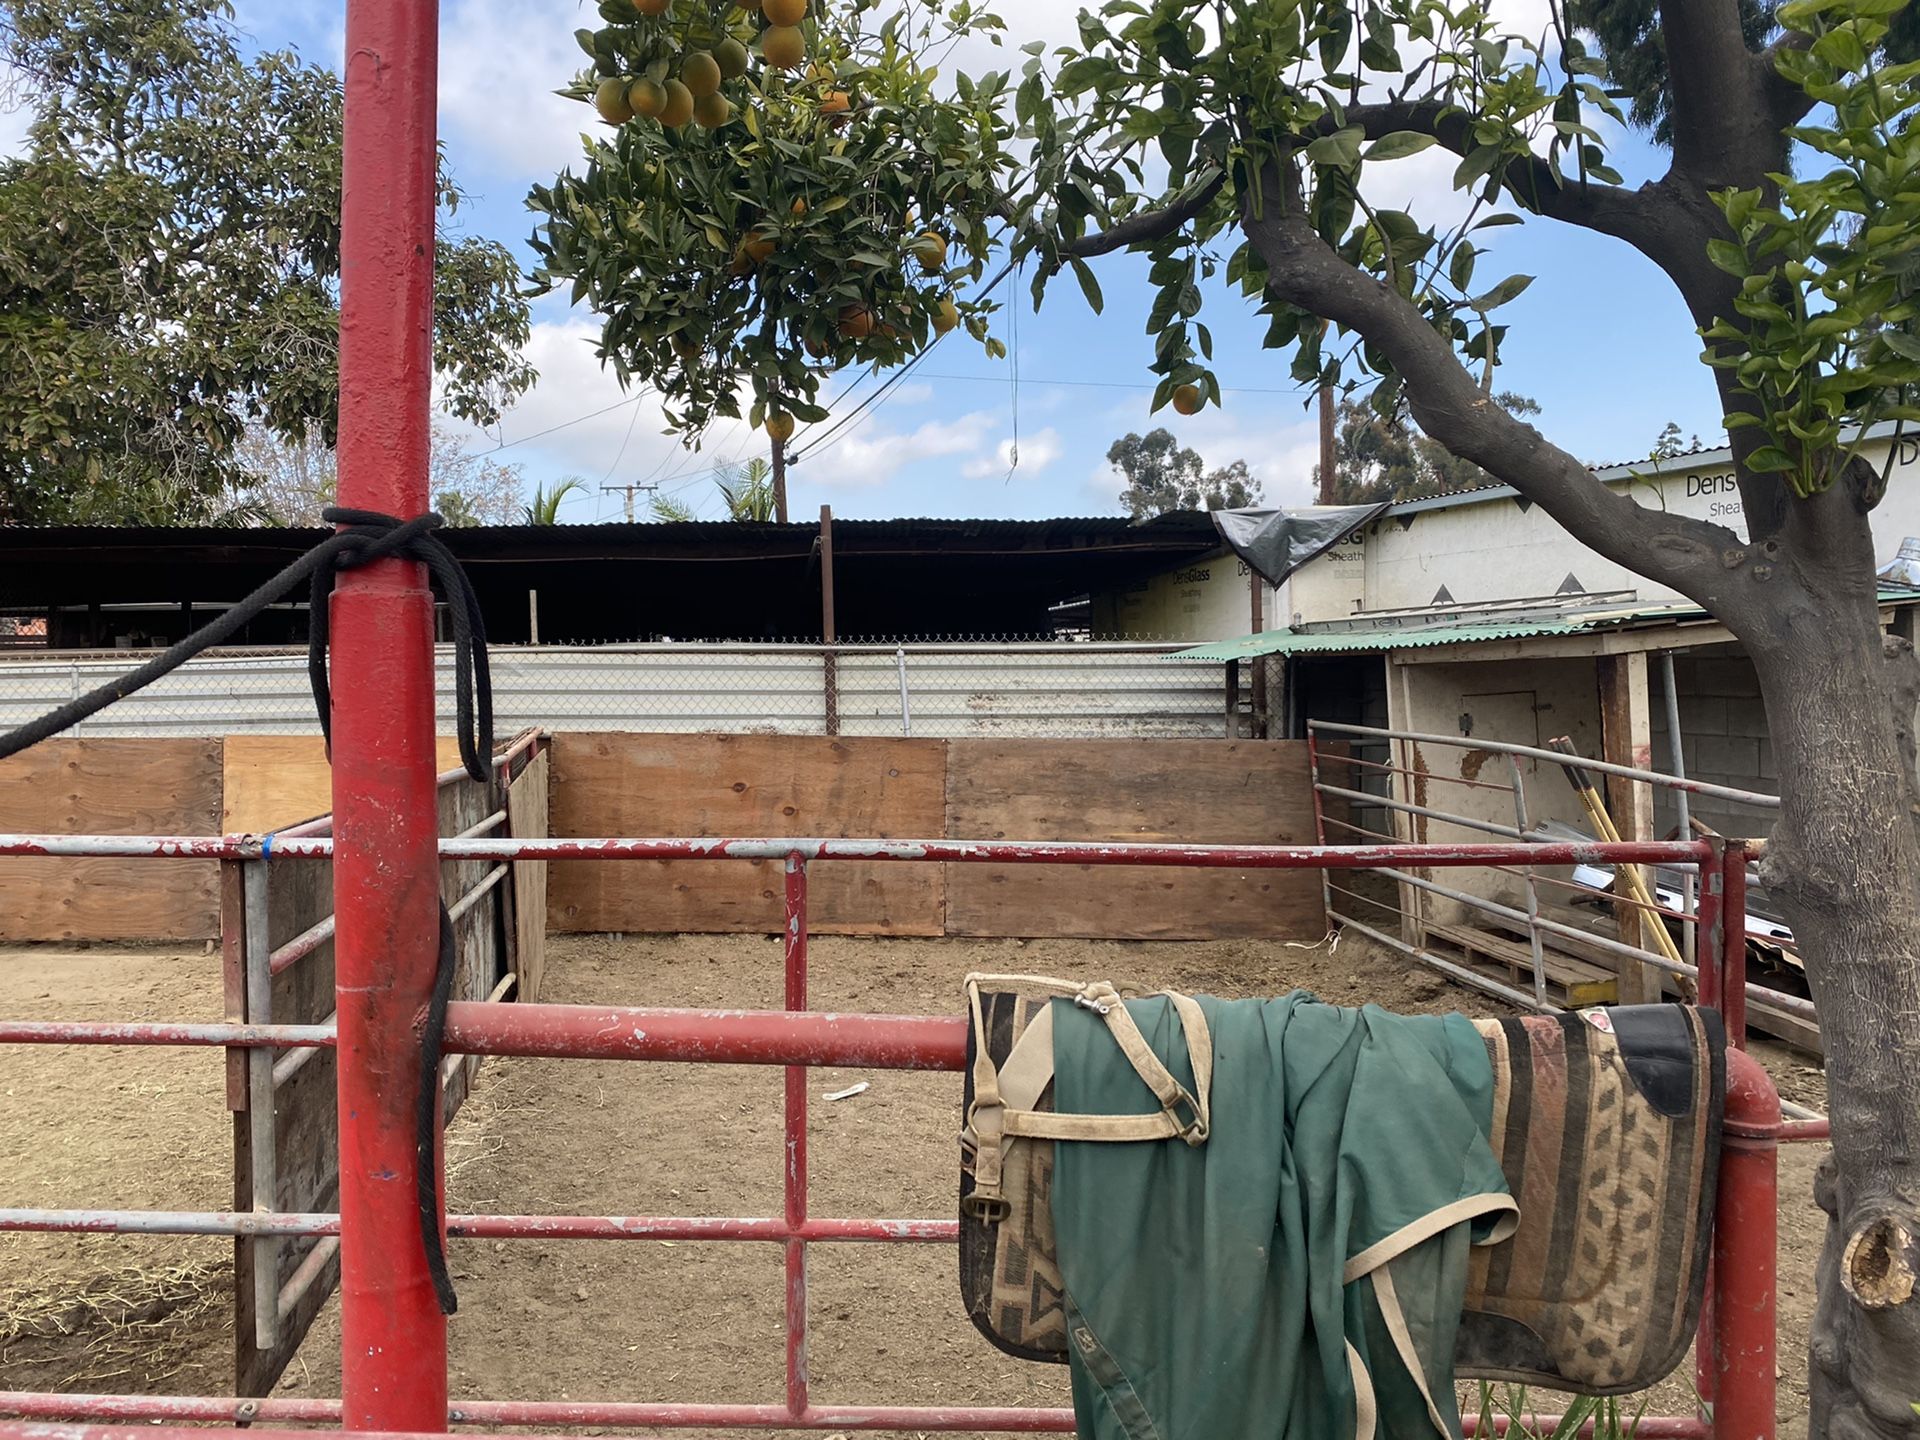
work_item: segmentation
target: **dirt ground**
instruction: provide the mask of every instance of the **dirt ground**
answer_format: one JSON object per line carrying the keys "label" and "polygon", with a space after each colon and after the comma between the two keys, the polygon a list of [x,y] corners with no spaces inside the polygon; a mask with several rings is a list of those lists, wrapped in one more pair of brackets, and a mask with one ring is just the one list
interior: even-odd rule
{"label": "dirt ground", "polygon": [[[453,1262],[462,1306],[450,1329],[452,1393],[458,1397],[777,1402],[782,1393],[782,1278],[776,1245],[454,1241]],[[452,1208],[468,1212],[759,1215],[779,1213],[781,1080],[776,1070],[507,1059],[490,1063],[449,1139]],[[230,1202],[231,1123],[223,1105],[221,1056],[185,1050],[0,1048],[0,1207],[72,1205],[221,1209]],[[0,1388],[230,1393],[230,1241],[0,1235]],[[1353,937],[1331,950],[1271,942],[1127,943],[817,939],[811,994],[816,1007],[885,1012],[953,1012],[968,969],[1126,978],[1231,996],[1278,993],[1299,984],[1338,1004],[1372,1001],[1403,1012],[1498,1008]],[[960,1313],[950,1246],[820,1246],[811,1250],[813,1393],[824,1402],[1066,1405],[1065,1369],[1014,1362],[987,1345]],[[812,1205],[815,1216],[948,1217],[955,1208],[957,1077],[819,1071],[812,1078]],[[557,937],[550,946],[546,1000],[776,1008],[781,994],[781,947],[770,937]],[[68,952],[44,947],[0,952],[0,1014],[23,1018],[219,1018],[218,958],[192,953]],[[1781,1410],[1787,1436],[1805,1403],[1805,1341],[1820,1228],[1809,1197],[1816,1147],[1791,1147],[1782,1155]],[[329,1307],[282,1385],[283,1394],[338,1395],[338,1310]],[[1821,1078],[1804,1060],[1773,1051],[1764,1056],[1789,1096],[1818,1104]],[[1649,1413],[1685,1413],[1692,1389],[1674,1379],[1652,1396]],[[838,1103],[821,1097],[864,1078],[872,1088]]]}

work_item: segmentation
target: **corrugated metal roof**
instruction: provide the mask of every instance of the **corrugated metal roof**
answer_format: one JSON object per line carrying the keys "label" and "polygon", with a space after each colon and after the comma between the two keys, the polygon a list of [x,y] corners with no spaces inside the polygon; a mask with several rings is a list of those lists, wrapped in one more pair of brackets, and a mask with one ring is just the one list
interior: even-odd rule
{"label": "corrugated metal roof", "polygon": [[1260,633],[1179,652],[1172,659],[1224,661],[1276,655],[1315,654],[1359,654],[1406,648],[1439,646],[1492,640],[1573,634],[1596,627],[1597,621],[1507,621],[1480,625],[1466,624],[1361,632],[1307,632],[1279,631]]}
{"label": "corrugated metal roof", "polygon": [[[1173,511],[1137,522],[1125,516],[1060,517],[1036,519],[992,519],[937,517],[862,519],[834,517],[835,535],[908,539],[945,535],[989,538],[1001,535],[1026,539],[1118,538],[1133,535],[1159,540],[1218,541],[1212,518],[1205,512]],[[783,538],[811,539],[820,528],[814,519],[785,525],[714,521],[471,526],[442,532],[455,542],[524,541],[542,540],[558,544],[584,540],[709,541],[728,538],[760,541]],[[321,527],[225,526],[22,525],[0,522],[0,537],[48,537],[69,542],[97,538],[120,546],[283,542],[290,548],[307,548],[333,532]]]}
{"label": "corrugated metal roof", "polygon": [[[1521,619],[1490,615],[1478,620],[1453,615],[1444,621],[1424,621],[1419,617],[1380,622],[1378,630],[1338,629],[1276,630],[1196,647],[1171,654],[1169,660],[1226,662],[1277,655],[1322,654],[1356,654],[1585,633],[1598,630],[1668,623],[1701,623],[1712,619],[1700,606],[1666,604],[1573,611]],[[1908,586],[1883,585],[1876,596],[1882,605],[1920,604],[1920,591]]]}

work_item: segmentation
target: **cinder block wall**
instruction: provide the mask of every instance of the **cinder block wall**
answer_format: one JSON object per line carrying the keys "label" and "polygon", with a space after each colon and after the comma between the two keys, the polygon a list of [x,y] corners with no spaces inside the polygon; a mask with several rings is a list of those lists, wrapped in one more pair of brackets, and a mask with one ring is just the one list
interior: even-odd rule
{"label": "cinder block wall", "polygon": [[[1675,686],[1678,696],[1684,761],[1688,778],[1766,793],[1778,791],[1777,774],[1764,706],[1752,664],[1735,647],[1717,647],[1674,658]],[[1766,812],[1708,797],[1690,796],[1691,814],[1723,835],[1753,837],[1766,834],[1772,822]],[[1671,770],[1671,746],[1661,668],[1656,657],[1648,669],[1655,769]],[[1656,829],[1663,837],[1679,823],[1672,791],[1656,791]]]}

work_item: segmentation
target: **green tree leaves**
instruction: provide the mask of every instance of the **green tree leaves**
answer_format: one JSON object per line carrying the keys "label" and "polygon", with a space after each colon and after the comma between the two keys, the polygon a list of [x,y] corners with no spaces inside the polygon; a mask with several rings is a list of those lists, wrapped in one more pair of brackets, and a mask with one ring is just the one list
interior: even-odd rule
{"label": "green tree leaves", "polygon": [[[26,153],[0,163],[0,519],[168,522],[220,519],[249,476],[234,447],[254,421],[297,443],[314,423],[330,438],[336,402],[341,93],[334,73],[283,51],[243,57],[221,0],[129,5],[119,0],[8,0],[7,55],[33,109]],[[520,353],[529,325],[513,259],[499,244],[451,235],[441,243],[435,351],[446,407],[467,419],[489,423],[533,378]],[[451,208],[459,191],[442,175],[442,199]]]}
{"label": "green tree leaves", "polygon": [[[1010,107],[1032,103],[1007,72],[963,77],[949,90],[920,58],[932,44],[999,29],[996,18],[967,4],[936,4],[882,17],[871,6],[817,5],[806,27],[809,67],[790,73],[754,61],[730,89],[739,102],[735,120],[715,130],[667,129],[642,117],[589,142],[584,166],[531,191],[538,285],[591,305],[603,318],[599,353],[622,382],[656,387],[671,425],[693,443],[716,418],[786,414],[808,423],[827,418],[818,396],[825,376],[842,365],[897,365],[959,326],[995,353],[987,328],[992,303],[965,297],[993,249],[994,209],[1012,172]],[[664,19],[615,20],[582,39],[594,66],[565,92],[586,101],[602,78],[644,76],[689,46],[754,36],[753,18],[726,0],[681,0]]]}
{"label": "green tree leaves", "polygon": [[1732,311],[1704,330],[1706,364],[1728,371],[1752,405],[1728,417],[1729,427],[1758,426],[1768,439],[1747,462],[1752,470],[1780,475],[1798,497],[1812,496],[1838,482],[1874,422],[1920,420],[1920,138],[1909,123],[1920,103],[1920,63],[1895,63],[1886,52],[1890,0],[1795,0],[1779,10],[1780,21],[1811,40],[1803,47],[1780,47],[1778,72],[1829,111],[1824,123],[1796,126],[1787,133],[1819,158],[1803,174],[1770,176],[1774,193],[1730,188],[1713,195],[1736,239],[1709,241],[1708,256],[1718,269],[1741,280]]}

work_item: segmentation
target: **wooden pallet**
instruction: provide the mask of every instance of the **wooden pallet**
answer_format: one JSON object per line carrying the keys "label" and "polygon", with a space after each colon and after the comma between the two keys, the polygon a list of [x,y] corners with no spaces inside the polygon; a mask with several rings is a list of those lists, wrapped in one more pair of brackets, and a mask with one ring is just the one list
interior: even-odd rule
{"label": "wooden pallet", "polygon": [[[1748,1019],[1751,1028],[1813,1054],[1821,1054],[1818,1024],[1749,998]],[[1550,962],[1556,951],[1570,954],[1594,968],[1611,973],[1619,958],[1602,947],[1557,934],[1543,937]],[[1513,939],[1522,952],[1527,951],[1525,924],[1495,916],[1488,919],[1489,928]],[[1595,934],[1613,940],[1618,934],[1610,917],[1590,914],[1579,915],[1577,919],[1591,927]],[[1679,996],[1676,977],[1666,976],[1667,993]],[[1575,923],[1563,913],[1552,915],[1564,923]]]}
{"label": "wooden pallet", "polygon": [[[1428,924],[1424,927],[1430,943],[1437,941],[1460,951],[1475,969],[1493,968],[1496,977],[1523,990],[1532,989],[1533,959],[1530,945],[1477,926]],[[1614,973],[1588,962],[1543,946],[1543,968],[1549,1000],[1568,1008],[1615,1003],[1619,991]]]}

